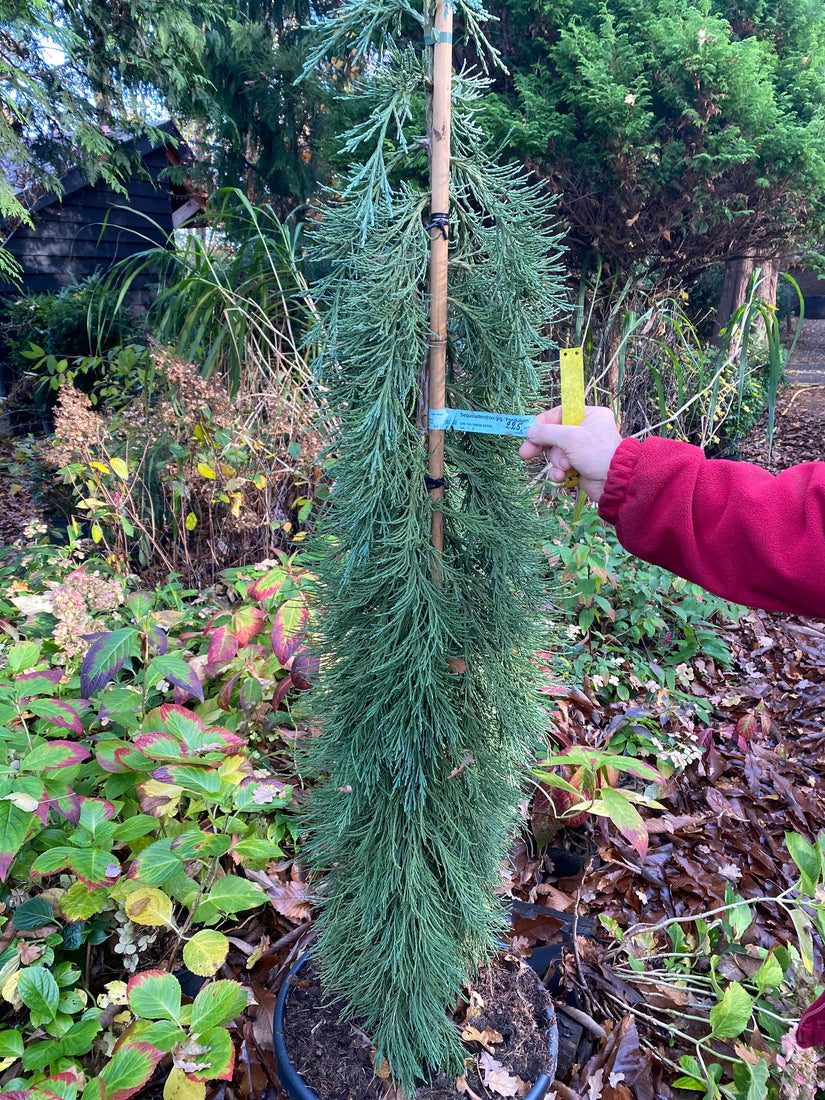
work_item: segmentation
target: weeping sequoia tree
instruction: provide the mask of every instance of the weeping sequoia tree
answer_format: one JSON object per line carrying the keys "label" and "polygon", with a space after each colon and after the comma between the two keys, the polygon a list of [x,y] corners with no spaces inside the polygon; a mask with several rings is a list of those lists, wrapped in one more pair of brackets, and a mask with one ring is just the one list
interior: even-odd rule
{"label": "weeping sequoia tree", "polygon": [[[319,623],[323,668],[316,703],[324,732],[311,749],[313,767],[329,778],[314,791],[309,810],[308,863],[323,880],[321,930],[315,951],[325,988],[362,1020],[403,1091],[435,1066],[461,1073],[463,1060],[456,1030],[444,1014],[479,965],[492,955],[504,921],[495,890],[523,791],[523,770],[543,726],[533,663],[541,598],[535,522],[514,439],[478,432],[426,430],[428,360],[431,406],[503,414],[535,412],[542,382],[543,325],[559,312],[559,239],[548,200],[511,167],[500,167],[482,147],[477,115],[486,80],[464,72],[450,82],[452,21],[483,43],[484,12],[476,0],[413,6],[405,0],[348,0],[322,26],[310,64],[355,48],[371,75],[355,91],[364,105],[363,120],[344,137],[352,167],[338,194],[329,194],[316,230],[315,259],[328,272],[318,285],[320,366],[335,481],[332,510],[325,523]],[[435,188],[432,202],[426,182],[428,155]],[[437,392],[443,367],[447,398]]]}

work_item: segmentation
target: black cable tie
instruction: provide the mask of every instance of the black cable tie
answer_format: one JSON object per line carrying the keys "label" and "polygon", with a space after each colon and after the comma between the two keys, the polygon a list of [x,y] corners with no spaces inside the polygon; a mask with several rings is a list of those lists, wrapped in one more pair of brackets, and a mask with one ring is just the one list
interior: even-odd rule
{"label": "black cable tie", "polygon": [[433,212],[429,221],[425,227],[426,231],[436,229],[440,231],[445,240],[449,240],[449,213],[443,212]]}
{"label": "black cable tie", "polygon": [[441,488],[445,486],[445,478],[433,478],[425,474],[425,485],[428,491],[432,491],[438,488]]}

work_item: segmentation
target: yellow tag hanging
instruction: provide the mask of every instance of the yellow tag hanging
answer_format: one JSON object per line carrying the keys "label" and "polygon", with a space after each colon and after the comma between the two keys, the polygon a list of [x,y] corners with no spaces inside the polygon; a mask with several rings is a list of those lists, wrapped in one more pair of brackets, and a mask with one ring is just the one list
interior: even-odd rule
{"label": "yellow tag hanging", "polygon": [[[582,347],[560,349],[560,371],[562,423],[569,425],[578,425],[584,420],[585,410],[584,364]],[[578,487],[579,476],[577,472],[571,469],[565,478],[564,487],[570,489]]]}

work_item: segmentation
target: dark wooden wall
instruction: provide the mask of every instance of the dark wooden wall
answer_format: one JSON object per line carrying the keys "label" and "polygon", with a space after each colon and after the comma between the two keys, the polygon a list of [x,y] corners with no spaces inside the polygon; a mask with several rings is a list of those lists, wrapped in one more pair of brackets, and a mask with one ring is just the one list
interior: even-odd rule
{"label": "dark wooden wall", "polygon": [[165,147],[147,151],[142,163],[151,178],[125,181],[126,193],[119,193],[103,182],[92,185],[85,184],[79,173],[71,173],[64,181],[65,193],[61,201],[50,196],[36,204],[33,212],[34,228],[20,226],[8,240],[5,246],[21,265],[23,272],[22,288],[0,284],[0,294],[27,292],[55,291],[79,281],[100,269],[105,271],[118,261],[158,245],[165,245],[172,230],[172,196],[169,181],[157,177],[168,165]]}

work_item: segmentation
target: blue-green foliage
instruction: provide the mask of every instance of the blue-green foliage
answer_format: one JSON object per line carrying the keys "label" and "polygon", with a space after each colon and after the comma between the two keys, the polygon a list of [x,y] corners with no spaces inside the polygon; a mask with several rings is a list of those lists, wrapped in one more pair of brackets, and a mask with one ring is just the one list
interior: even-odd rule
{"label": "blue-green foliage", "polygon": [[[326,554],[320,571],[322,682],[316,701],[324,732],[311,748],[312,766],[330,777],[313,792],[309,814],[311,864],[325,879],[318,954],[325,983],[363,1022],[404,1091],[435,1066],[461,1072],[463,1054],[445,1013],[476,966],[490,956],[503,920],[495,889],[516,816],[522,772],[541,726],[532,661],[540,636],[535,619],[541,604],[538,535],[514,439],[451,433],[447,441],[444,556],[438,559],[429,543],[433,505],[424,480],[428,468],[421,382],[428,351],[428,194],[413,183],[426,167],[426,144],[409,128],[422,111],[424,67],[414,52],[386,48],[380,79],[360,89],[369,120],[347,137],[356,162],[338,197],[328,198],[316,232],[315,259],[328,274],[317,288],[319,366],[335,480],[332,511],[323,526]],[[478,146],[475,119],[480,85],[464,77],[455,83],[448,373],[449,405],[514,414],[536,409],[541,381],[542,324],[558,312],[558,240],[548,201],[512,170],[498,168]],[[350,0],[332,26],[338,36],[345,16],[361,27],[373,5]]]}

